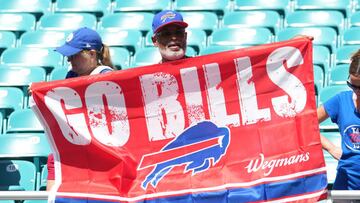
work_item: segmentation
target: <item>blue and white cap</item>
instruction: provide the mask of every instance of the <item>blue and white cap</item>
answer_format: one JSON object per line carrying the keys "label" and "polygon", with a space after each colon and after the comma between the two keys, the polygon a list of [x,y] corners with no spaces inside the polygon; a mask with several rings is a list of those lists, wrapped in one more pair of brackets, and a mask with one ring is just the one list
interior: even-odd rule
{"label": "blue and white cap", "polygon": [[70,56],[78,53],[83,50],[90,50],[95,49],[93,50],[101,51],[103,44],[100,36],[96,31],[86,27],[84,27],[78,29],[70,34],[69,35],[66,40],[65,44],[61,46],[56,48],[55,50],[65,56]]}
{"label": "blue and white cap", "polygon": [[155,15],[153,19],[152,26],[153,31],[154,35],[156,33],[163,27],[170,24],[176,24],[182,27],[186,28],[188,25],[187,23],[183,21],[183,16],[178,12],[171,10],[163,10]]}

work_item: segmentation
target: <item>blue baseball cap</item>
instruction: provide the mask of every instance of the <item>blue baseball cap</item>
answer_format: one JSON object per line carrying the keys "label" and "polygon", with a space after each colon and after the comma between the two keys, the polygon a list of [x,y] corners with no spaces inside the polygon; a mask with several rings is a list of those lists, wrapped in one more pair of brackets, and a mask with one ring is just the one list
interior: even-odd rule
{"label": "blue baseball cap", "polygon": [[80,28],[69,34],[64,45],[61,46],[56,48],[55,51],[57,51],[63,55],[66,56],[70,56],[78,53],[83,50],[90,50],[95,49],[93,50],[101,51],[102,45],[103,47],[102,41],[100,36],[96,31],[86,27],[82,27],[84,28]]}
{"label": "blue baseball cap", "polygon": [[163,10],[155,15],[153,19],[152,26],[153,31],[154,35],[156,33],[163,27],[170,24],[175,24],[185,28],[189,25],[187,23],[183,21],[183,19],[182,15],[178,12],[171,10]]}

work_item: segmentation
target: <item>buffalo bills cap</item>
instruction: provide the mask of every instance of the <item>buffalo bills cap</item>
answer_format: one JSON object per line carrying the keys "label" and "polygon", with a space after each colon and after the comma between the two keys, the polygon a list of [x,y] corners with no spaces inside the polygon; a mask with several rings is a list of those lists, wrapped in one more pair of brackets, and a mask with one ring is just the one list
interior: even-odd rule
{"label": "buffalo bills cap", "polygon": [[102,41],[100,36],[96,31],[86,27],[84,27],[78,29],[70,34],[69,35],[66,40],[65,44],[61,46],[56,48],[55,50],[65,56],[70,56],[76,54],[81,51],[84,50],[90,50],[95,49],[93,50],[101,51],[102,46]]}
{"label": "buffalo bills cap", "polygon": [[152,26],[153,31],[154,35],[156,33],[163,27],[170,24],[176,24],[182,27],[186,28],[188,25],[187,23],[183,21],[183,19],[182,15],[178,12],[171,10],[163,10],[155,15],[153,19]]}

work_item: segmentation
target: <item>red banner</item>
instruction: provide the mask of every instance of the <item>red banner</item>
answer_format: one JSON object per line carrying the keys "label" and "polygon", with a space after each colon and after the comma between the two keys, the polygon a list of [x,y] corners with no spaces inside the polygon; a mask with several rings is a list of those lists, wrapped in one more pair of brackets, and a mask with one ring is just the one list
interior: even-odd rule
{"label": "red banner", "polygon": [[297,201],[302,202],[313,202],[323,197],[326,192],[326,170],[319,136],[313,78],[312,53],[312,44],[308,38],[294,40],[230,51],[144,67],[97,75],[50,82],[36,83],[31,86],[35,103],[34,109],[44,126],[54,149],[56,176],[56,201],[149,202],[270,202],[274,201],[281,202]]}

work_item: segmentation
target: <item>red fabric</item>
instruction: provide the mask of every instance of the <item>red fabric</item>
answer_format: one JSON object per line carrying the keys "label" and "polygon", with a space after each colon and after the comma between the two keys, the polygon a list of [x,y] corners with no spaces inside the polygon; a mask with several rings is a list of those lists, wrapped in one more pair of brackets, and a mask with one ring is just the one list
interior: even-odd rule
{"label": "red fabric", "polygon": [[[46,126],[50,126],[48,134],[61,161],[60,165],[62,181],[58,190],[62,195],[75,196],[91,194],[93,198],[104,197],[99,195],[106,195],[107,200],[130,202],[184,195],[205,193],[212,194],[223,190],[249,189],[249,193],[258,186],[275,187],[280,184],[290,184],[290,188],[298,189],[299,193],[292,193],[281,190],[273,196],[267,194],[272,191],[263,191],[255,194],[266,194],[264,198],[256,201],[281,200],[291,197],[293,202],[299,198],[318,198],[326,189],[326,170],[319,135],[313,78],[312,45],[310,40],[304,38],[294,40],[191,58],[144,67],[124,70],[105,74],[32,84],[31,89],[36,106],[35,111]],[[212,123],[215,127],[200,129],[195,128],[205,121]],[[154,171],[160,178],[151,182],[146,182],[152,175]],[[164,167],[164,163],[170,166],[161,172],[157,168]],[[214,129],[221,129],[220,133],[213,136]],[[319,184],[310,184],[314,177]],[[196,133],[184,138],[190,131]],[[217,147],[214,151],[205,151]],[[311,188],[305,192],[304,188]]]}
{"label": "red fabric", "polygon": [[55,180],[55,175],[54,162],[54,158],[53,154],[49,154],[47,162],[47,166],[48,174],[47,179],[50,180]]}

